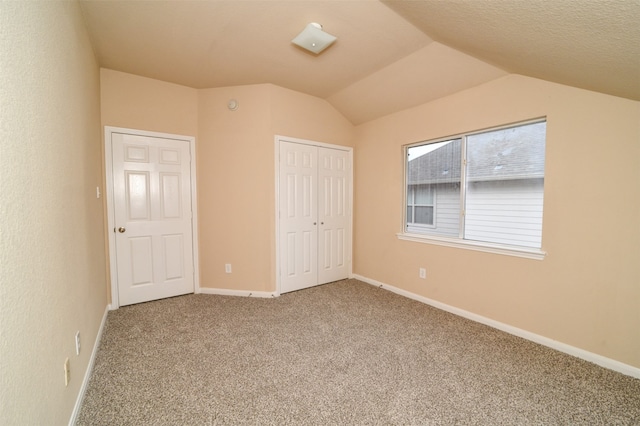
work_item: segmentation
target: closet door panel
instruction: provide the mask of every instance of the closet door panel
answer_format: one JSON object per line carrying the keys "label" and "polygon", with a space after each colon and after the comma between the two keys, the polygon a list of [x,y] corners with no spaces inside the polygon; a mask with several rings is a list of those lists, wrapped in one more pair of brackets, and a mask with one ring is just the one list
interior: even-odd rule
{"label": "closet door panel", "polygon": [[279,230],[281,289],[282,293],[301,289],[317,285],[317,250],[318,246],[317,239],[317,147],[287,142],[280,142],[279,199]]}
{"label": "closet door panel", "polygon": [[318,159],[318,180],[319,184],[318,193],[318,210],[319,230],[318,234],[319,254],[318,284],[321,284],[347,278],[349,273],[347,253],[350,253],[347,236],[349,232],[351,219],[349,197],[349,182],[351,174],[349,156],[349,152],[335,149],[319,148]]}

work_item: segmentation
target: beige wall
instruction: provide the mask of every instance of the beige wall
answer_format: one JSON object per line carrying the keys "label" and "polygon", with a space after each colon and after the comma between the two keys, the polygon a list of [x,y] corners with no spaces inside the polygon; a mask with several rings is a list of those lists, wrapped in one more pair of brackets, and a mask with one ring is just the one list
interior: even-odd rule
{"label": "beige wall", "polygon": [[[1,54],[0,95],[2,106],[0,170],[0,230],[2,237],[0,299],[0,425],[61,425],[69,422],[106,307],[105,257],[103,233],[103,199],[96,199],[96,187],[102,184],[102,170],[99,99],[99,70],[76,2],[0,2],[0,50]],[[63,366],[66,357],[70,358],[71,378],[69,386],[65,388]],[[82,352],[76,357],[74,337],[76,330],[81,332]]]}
{"label": "beige wall", "polygon": [[271,86],[273,133],[284,136],[353,147],[354,127],[347,119],[325,100],[276,86]]}
{"label": "beige wall", "polygon": [[[433,102],[361,125],[356,130],[354,272],[360,275],[640,368],[640,225],[640,103],[515,75],[511,75]],[[543,248],[549,255],[540,261],[397,240],[396,233],[402,229],[403,170],[402,145],[542,116],[548,117],[543,237]],[[418,279],[419,267],[427,268],[427,280]]]}
{"label": "beige wall", "polygon": [[[274,203],[270,196],[274,180],[272,173],[273,153],[273,137],[271,133],[270,92],[268,85],[256,85],[203,90],[199,94],[199,134],[197,144],[198,162],[197,166],[200,270],[201,287],[207,287],[240,290],[267,291],[272,287],[271,241],[269,233]],[[239,100],[238,111],[230,111],[227,107],[227,101],[232,98]],[[225,274],[224,263],[232,264],[232,274]]]}
{"label": "beige wall", "polygon": [[197,108],[197,90],[179,85],[102,68],[100,72],[101,94],[101,107],[102,125],[160,132],[189,136],[196,136],[198,115]]}
{"label": "beige wall", "polygon": [[[201,90],[199,94],[198,171],[199,234],[201,286],[220,289],[273,292],[276,286],[275,276],[275,134],[343,145],[351,144],[353,127],[325,101],[273,85],[266,84]],[[229,111],[226,103],[231,99],[237,99],[240,105],[237,111]],[[232,274],[226,274],[223,267],[227,262],[232,265]]]}

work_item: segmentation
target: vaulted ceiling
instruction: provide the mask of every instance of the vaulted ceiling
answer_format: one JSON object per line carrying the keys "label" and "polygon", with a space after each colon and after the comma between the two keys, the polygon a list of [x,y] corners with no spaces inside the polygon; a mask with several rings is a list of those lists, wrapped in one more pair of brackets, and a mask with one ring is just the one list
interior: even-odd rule
{"label": "vaulted ceiling", "polygon": [[[249,84],[270,83],[326,99],[352,122],[357,124],[475,86],[510,73],[515,73],[640,101],[640,1],[634,0],[382,0],[184,0],[162,1],[79,0],[100,66],[195,88],[208,88]],[[310,22],[322,23],[325,31],[338,37],[337,42],[317,56],[292,44],[291,40]]]}

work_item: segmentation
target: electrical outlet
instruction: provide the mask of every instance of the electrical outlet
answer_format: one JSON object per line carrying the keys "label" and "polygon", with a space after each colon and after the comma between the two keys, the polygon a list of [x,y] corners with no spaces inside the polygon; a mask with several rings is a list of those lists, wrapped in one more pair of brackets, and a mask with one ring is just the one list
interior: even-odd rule
{"label": "electrical outlet", "polygon": [[79,355],[80,353],[81,346],[80,339],[80,333],[78,330],[75,335],[75,341],[76,351],[76,355]]}
{"label": "electrical outlet", "polygon": [[68,386],[70,379],[70,363],[69,358],[66,358],[64,365],[65,383],[65,387]]}
{"label": "electrical outlet", "polygon": [[225,264],[225,272],[228,273],[232,273],[232,268],[231,264]]}
{"label": "electrical outlet", "polygon": [[419,278],[424,279],[426,279],[426,269],[424,268],[419,268]]}

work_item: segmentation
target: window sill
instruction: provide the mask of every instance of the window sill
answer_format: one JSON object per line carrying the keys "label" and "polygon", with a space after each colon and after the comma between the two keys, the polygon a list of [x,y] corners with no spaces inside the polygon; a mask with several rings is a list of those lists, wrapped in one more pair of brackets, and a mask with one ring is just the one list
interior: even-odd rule
{"label": "window sill", "polygon": [[445,246],[485,252],[504,255],[519,257],[537,260],[543,260],[546,255],[545,251],[539,249],[531,248],[507,246],[503,245],[473,241],[450,238],[433,236],[420,234],[402,233],[398,233],[397,238],[401,240],[411,241],[421,243]]}

